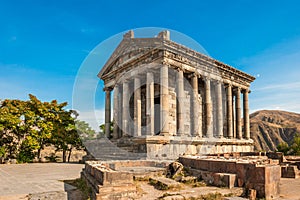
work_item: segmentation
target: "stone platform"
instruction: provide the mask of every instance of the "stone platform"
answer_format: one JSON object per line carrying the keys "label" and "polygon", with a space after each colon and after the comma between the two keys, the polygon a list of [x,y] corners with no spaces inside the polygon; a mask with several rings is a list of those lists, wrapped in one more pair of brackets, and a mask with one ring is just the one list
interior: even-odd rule
{"label": "stone platform", "polygon": [[131,138],[130,142],[121,145],[117,142],[123,140],[121,139],[115,142],[118,147],[119,145],[121,149],[126,148],[130,150],[128,147],[136,146],[136,148],[131,150],[132,152],[137,153],[145,153],[145,159],[156,160],[173,160],[177,159],[181,155],[202,155],[224,153],[245,152],[249,152],[253,151],[253,141],[250,139],[239,139],[217,138],[205,138],[185,136],[157,136],[135,137]]}

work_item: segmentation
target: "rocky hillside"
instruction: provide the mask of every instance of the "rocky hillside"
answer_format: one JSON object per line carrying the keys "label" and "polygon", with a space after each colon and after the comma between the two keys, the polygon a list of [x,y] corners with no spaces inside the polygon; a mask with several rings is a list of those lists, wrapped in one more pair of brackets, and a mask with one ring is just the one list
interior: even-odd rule
{"label": "rocky hillside", "polygon": [[290,112],[274,110],[261,110],[263,111],[258,111],[250,115],[251,127],[251,137],[254,141],[255,145],[255,150],[274,151],[279,143],[283,142],[287,142],[289,144],[292,142],[293,138],[296,133],[300,133],[300,114]]}

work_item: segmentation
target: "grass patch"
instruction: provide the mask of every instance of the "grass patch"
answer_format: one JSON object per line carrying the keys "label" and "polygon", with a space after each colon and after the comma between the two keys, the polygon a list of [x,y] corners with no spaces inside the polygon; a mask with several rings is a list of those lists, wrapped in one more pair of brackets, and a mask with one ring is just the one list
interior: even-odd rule
{"label": "grass patch", "polygon": [[78,179],[72,180],[64,180],[63,182],[71,185],[75,187],[80,190],[80,191],[82,195],[83,200],[90,200],[92,196],[92,191],[91,189],[83,179],[79,178]]}
{"label": "grass patch", "polygon": [[183,196],[181,194],[177,193],[173,194],[169,193],[165,193],[161,196],[157,198],[160,199],[164,199],[165,197],[172,196],[176,196],[178,195]]}
{"label": "grass patch", "polygon": [[222,200],[223,197],[221,193],[215,192],[217,193],[210,193],[206,195],[202,195],[198,197],[193,197],[186,199],[189,200]]}
{"label": "grass patch", "polygon": [[171,189],[166,185],[164,184],[159,181],[153,180],[155,179],[150,179],[149,182],[149,184],[155,187],[156,189],[161,190],[166,190]]}

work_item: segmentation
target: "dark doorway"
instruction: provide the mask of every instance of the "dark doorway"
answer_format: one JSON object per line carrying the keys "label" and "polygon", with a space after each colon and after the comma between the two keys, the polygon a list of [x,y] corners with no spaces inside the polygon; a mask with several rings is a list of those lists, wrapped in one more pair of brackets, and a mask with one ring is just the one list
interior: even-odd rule
{"label": "dark doorway", "polygon": [[160,103],[160,96],[158,96],[154,98],[154,131],[155,135],[159,135],[160,133],[160,106],[161,108]]}

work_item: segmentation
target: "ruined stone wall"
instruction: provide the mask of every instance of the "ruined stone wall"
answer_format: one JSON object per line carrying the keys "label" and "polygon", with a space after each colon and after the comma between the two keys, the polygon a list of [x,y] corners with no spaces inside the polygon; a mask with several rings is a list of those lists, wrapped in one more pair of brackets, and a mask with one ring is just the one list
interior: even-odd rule
{"label": "ruined stone wall", "polygon": [[205,159],[189,157],[180,157],[179,160],[185,167],[189,167],[193,169],[217,173],[223,173],[236,174],[236,186],[241,187],[248,189],[255,189],[257,192],[257,197],[261,198],[272,199],[279,195],[279,185],[281,174],[281,169],[279,165],[267,164],[261,164],[259,163],[269,159],[263,157],[260,159],[250,161],[238,159],[230,159],[226,160],[222,159]]}

